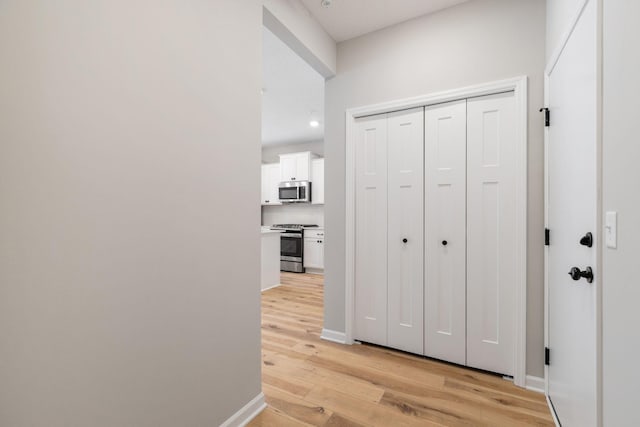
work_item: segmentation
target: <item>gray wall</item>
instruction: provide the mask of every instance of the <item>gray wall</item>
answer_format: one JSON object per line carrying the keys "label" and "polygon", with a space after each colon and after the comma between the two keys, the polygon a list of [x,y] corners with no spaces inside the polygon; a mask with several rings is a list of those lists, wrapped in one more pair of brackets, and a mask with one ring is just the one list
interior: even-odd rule
{"label": "gray wall", "polygon": [[259,235],[257,229],[260,162],[261,2],[237,0],[161,2],[109,0],[9,1],[0,2],[0,322],[0,426],[217,426],[260,393],[259,276]]}
{"label": "gray wall", "polygon": [[310,142],[306,142],[290,144],[274,145],[262,145],[262,163],[278,163],[280,160],[278,155],[284,154],[309,151],[316,154],[320,157],[324,157],[324,141],[314,141]]}
{"label": "gray wall", "polygon": [[640,3],[620,0],[604,0],[603,7],[603,211],[618,211],[618,249],[603,248],[603,413],[605,426],[639,426],[640,421],[638,385],[640,381],[640,372],[637,361],[640,350],[640,311],[638,305],[640,290],[638,275],[638,257],[640,253],[640,191],[636,188],[640,180],[640,144],[638,140],[637,116],[640,109],[640,80],[640,53],[637,48],[630,48],[630,41],[640,39],[640,29],[637,24],[640,13]]}
{"label": "gray wall", "polygon": [[345,110],[354,107],[424,94],[523,75],[529,76],[529,186],[528,257],[527,373],[540,377],[544,376],[543,363],[543,129],[538,109],[543,105],[543,71],[545,63],[545,0],[475,0],[431,15],[415,19],[338,45],[338,74],[326,84],[325,162],[327,195],[325,209],[325,226],[332,231],[326,240],[325,263],[325,328],[344,332],[345,324],[344,314],[345,232]]}

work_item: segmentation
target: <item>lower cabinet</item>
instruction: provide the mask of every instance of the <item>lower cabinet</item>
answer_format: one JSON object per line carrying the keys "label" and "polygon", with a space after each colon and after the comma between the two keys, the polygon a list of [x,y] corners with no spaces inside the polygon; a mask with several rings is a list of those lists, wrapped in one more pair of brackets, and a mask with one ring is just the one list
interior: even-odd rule
{"label": "lower cabinet", "polygon": [[320,269],[324,269],[324,231],[315,230],[310,233],[305,230],[304,247],[304,268]]}

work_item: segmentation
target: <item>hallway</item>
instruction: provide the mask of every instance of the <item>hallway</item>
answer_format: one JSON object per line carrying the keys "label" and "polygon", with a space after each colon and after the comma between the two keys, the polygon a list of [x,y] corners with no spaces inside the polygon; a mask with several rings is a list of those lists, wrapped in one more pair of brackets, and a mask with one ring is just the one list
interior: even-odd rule
{"label": "hallway", "polygon": [[486,426],[553,425],[544,396],[515,386],[498,376],[463,368],[450,364],[370,345],[343,346],[320,339],[323,315],[323,275],[282,273],[282,286],[262,292],[262,371],[263,389],[269,407],[251,422],[249,426],[422,426]]}

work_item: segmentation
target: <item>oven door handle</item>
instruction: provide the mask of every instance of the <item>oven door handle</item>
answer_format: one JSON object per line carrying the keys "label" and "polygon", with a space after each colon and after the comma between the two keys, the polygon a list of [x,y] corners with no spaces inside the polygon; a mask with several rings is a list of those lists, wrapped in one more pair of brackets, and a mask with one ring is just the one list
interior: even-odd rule
{"label": "oven door handle", "polygon": [[302,233],[286,233],[286,232],[281,234],[281,238],[302,238]]}

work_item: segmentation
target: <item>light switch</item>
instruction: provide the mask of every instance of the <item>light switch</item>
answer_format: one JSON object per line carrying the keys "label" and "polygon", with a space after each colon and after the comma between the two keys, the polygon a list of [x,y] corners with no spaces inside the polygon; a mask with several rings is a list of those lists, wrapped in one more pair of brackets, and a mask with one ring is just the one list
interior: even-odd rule
{"label": "light switch", "polygon": [[617,212],[610,211],[605,213],[605,239],[606,247],[608,248],[617,249]]}

